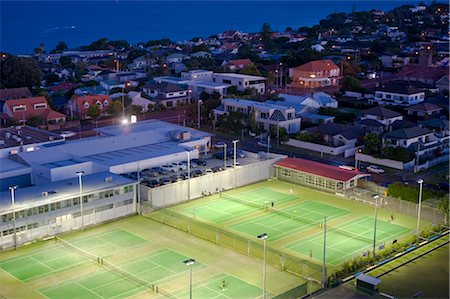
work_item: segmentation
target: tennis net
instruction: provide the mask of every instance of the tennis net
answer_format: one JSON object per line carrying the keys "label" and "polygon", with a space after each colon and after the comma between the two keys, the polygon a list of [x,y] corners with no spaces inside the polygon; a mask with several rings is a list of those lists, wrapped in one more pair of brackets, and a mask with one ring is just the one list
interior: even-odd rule
{"label": "tennis net", "polygon": [[[355,233],[330,225],[327,224],[327,231],[333,231],[346,236],[368,243],[372,243],[373,241],[373,239],[366,237],[361,234]],[[363,232],[366,233],[366,232],[367,231]]]}
{"label": "tennis net", "polygon": [[57,236],[56,237],[56,242],[64,246],[69,249],[73,250],[76,253],[94,262],[98,263],[100,259],[99,258],[99,257],[76,246],[72,244],[67,241],[62,239]]}
{"label": "tennis net", "polygon": [[239,203],[254,208],[258,209],[262,209],[263,206],[260,204],[253,202],[245,200],[226,194],[221,193],[221,198]]}

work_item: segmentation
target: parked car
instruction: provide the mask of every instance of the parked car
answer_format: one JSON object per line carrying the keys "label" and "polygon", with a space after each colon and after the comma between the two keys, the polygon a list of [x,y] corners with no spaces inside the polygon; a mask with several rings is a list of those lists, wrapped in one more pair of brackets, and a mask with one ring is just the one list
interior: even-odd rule
{"label": "parked car", "polygon": [[211,169],[214,173],[217,172],[221,171],[224,169],[220,166],[214,166],[216,167],[212,167]]}
{"label": "parked car", "polygon": [[204,170],[205,174],[209,174],[213,173],[213,170],[210,168]]}
{"label": "parked car", "polygon": [[384,169],[383,169],[379,167],[374,165],[371,165],[367,167],[367,171],[372,172],[378,174],[383,174],[385,172]]}
{"label": "parked car", "polygon": [[152,179],[148,180],[142,183],[145,185],[151,188],[157,187],[160,186],[159,180],[155,179]]}
{"label": "parked car", "polygon": [[149,169],[146,169],[142,170],[142,172],[145,176],[150,177],[155,177],[159,176],[159,172],[155,170]]}
{"label": "parked car", "polygon": [[168,164],[164,165],[162,165],[161,168],[166,171],[167,171],[167,173],[176,171],[174,169],[174,165]]}
{"label": "parked car", "polygon": [[170,164],[172,166],[172,170],[173,172],[178,171],[182,171],[187,170],[187,166],[185,165],[181,162],[174,162]]}
{"label": "parked car", "polygon": [[161,167],[154,167],[150,169],[155,170],[161,175],[166,175],[170,172],[169,171]]}
{"label": "parked car", "polygon": [[[190,167],[193,168],[199,167],[197,166],[199,165],[191,160],[190,163]],[[182,161],[181,163],[187,167],[187,163],[188,165],[187,161]]]}
{"label": "parked car", "polygon": [[168,177],[161,177],[159,181],[161,185],[166,185],[171,183],[172,182],[170,178]]}
{"label": "parked car", "polygon": [[[236,153],[236,157],[242,158],[246,157],[246,154],[241,150],[237,150]],[[227,156],[229,157],[233,157],[234,159],[234,151],[232,148],[231,150],[227,152]]]}
{"label": "parked car", "polygon": [[68,138],[72,137],[76,135],[76,133],[72,131],[62,131],[60,135],[60,136],[64,138]]}
{"label": "parked car", "polygon": [[191,163],[193,162],[197,164],[198,165],[202,166],[206,166],[207,164],[208,163],[204,160],[197,159],[193,159],[192,158]]}
{"label": "parked car", "polygon": [[194,170],[191,172],[191,177],[196,177],[204,175],[204,172],[202,170],[198,169]]}

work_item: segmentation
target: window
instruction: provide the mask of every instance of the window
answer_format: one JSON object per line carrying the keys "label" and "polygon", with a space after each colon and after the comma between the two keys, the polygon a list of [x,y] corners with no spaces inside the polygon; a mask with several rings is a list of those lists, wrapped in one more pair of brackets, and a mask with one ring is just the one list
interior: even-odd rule
{"label": "window", "polygon": [[18,106],[14,106],[13,108],[13,112],[22,111],[26,111],[26,106],[22,105]]}
{"label": "window", "polygon": [[281,175],[284,176],[289,177],[291,176],[290,171],[289,169],[282,168],[281,171]]}
{"label": "window", "polygon": [[133,192],[134,188],[134,186],[132,185],[128,186],[125,186],[124,189],[124,193],[126,193]]}
{"label": "window", "polygon": [[223,79],[222,82],[227,84],[231,84],[231,80]]}
{"label": "window", "polygon": [[392,95],[388,94],[386,94],[386,98],[389,99],[393,98],[392,97]]}
{"label": "window", "polygon": [[85,102],[83,105],[84,108],[87,109],[88,109],[90,105],[89,104],[88,102]]}
{"label": "window", "polygon": [[167,101],[166,104],[167,107],[173,107],[173,102],[171,101]]}
{"label": "window", "polygon": [[105,106],[109,106],[109,102],[106,100],[104,100],[103,105]]}
{"label": "window", "polygon": [[45,109],[47,108],[47,104],[43,103],[38,103],[40,104],[35,104],[34,107],[35,110],[41,109]]}

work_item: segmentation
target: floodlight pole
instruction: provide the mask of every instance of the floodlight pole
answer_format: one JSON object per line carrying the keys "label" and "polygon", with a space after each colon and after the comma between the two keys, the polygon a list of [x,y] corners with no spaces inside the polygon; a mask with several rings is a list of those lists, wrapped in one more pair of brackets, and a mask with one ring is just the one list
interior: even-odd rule
{"label": "floodlight pole", "polygon": [[199,99],[197,102],[198,103],[197,107],[198,105],[198,128],[202,127],[201,126],[200,123],[201,125],[201,108],[200,104],[202,104],[202,100]]}
{"label": "floodlight pole", "polygon": [[80,207],[81,225],[82,230],[84,230],[84,225],[83,208],[82,190],[82,176],[84,173],[84,171],[80,171],[76,173],[78,175],[79,183],[79,189]]}
{"label": "floodlight pole", "polygon": [[188,201],[189,201],[191,197],[190,194],[190,181],[191,177],[190,172],[191,172],[190,159],[190,151],[188,150],[186,150],[187,154],[187,161],[188,183],[188,198],[187,196]]}
{"label": "floodlight pole", "polygon": [[226,166],[227,154],[227,145],[228,144],[224,143],[224,170],[226,170],[227,166],[226,168],[227,164]]}
{"label": "floodlight pole", "polygon": [[191,299],[193,298],[192,293],[192,267],[195,263],[195,259],[191,259],[193,258],[183,261],[185,265],[189,267],[190,276],[190,280],[189,284],[190,294],[189,298]]}
{"label": "floodlight pole", "polygon": [[377,194],[373,195],[373,199],[375,199],[375,212],[374,229],[373,246],[373,255],[375,258],[376,252],[376,238],[377,222],[378,206],[378,202],[379,196],[380,195]]}
{"label": "floodlight pole", "polygon": [[234,151],[234,161],[233,166],[234,166],[233,170],[234,174],[234,190],[236,187],[236,167],[237,151],[237,142],[239,142],[239,140],[233,140],[232,143],[233,141]]}
{"label": "floodlight pole", "polygon": [[140,171],[139,162],[137,162],[137,198],[136,196],[137,200],[136,209],[139,215],[140,213]]}
{"label": "floodlight pole", "polygon": [[326,285],[327,272],[326,267],[326,226],[327,216],[325,216],[324,219],[324,238],[323,255],[323,263],[322,280],[322,287],[324,288]]}
{"label": "floodlight pole", "polygon": [[267,159],[270,159],[269,153],[270,143],[270,133],[268,130],[267,143]]}
{"label": "floodlight pole", "polygon": [[418,179],[417,181],[419,184],[419,198],[418,213],[417,220],[416,233],[419,234],[420,220],[421,212],[421,208],[423,185],[423,179]]}
{"label": "floodlight pole", "polygon": [[263,299],[267,298],[266,297],[266,263],[267,265],[266,256],[267,252],[266,241],[268,237],[266,233],[257,236],[258,239],[263,240]]}
{"label": "floodlight pole", "polygon": [[18,185],[13,185],[15,186],[10,186],[9,189],[11,193],[12,212],[13,216],[12,218],[13,222],[14,238],[14,248],[17,249],[17,234],[16,227],[15,208],[15,191],[18,187]]}

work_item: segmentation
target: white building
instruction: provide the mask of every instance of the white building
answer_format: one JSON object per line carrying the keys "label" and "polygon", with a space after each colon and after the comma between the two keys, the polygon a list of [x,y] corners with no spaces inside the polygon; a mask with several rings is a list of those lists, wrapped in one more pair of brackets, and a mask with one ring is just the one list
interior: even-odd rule
{"label": "white building", "polygon": [[192,70],[188,72],[182,72],[181,75],[181,79],[189,80],[192,81],[211,82],[213,81],[213,73],[212,71],[202,70]]}
{"label": "white building", "polygon": [[338,101],[330,95],[326,93],[322,92],[316,92],[306,96],[300,96],[288,94],[284,94],[282,93],[278,95],[286,102],[304,105],[311,109],[312,111],[317,110],[322,107],[327,108],[338,108]]}
{"label": "white building", "polygon": [[259,102],[241,99],[226,98],[222,100],[222,105],[213,110],[216,118],[220,116],[225,115],[231,112],[240,112],[249,117],[253,110],[255,112],[255,123],[265,130],[268,130],[272,127],[280,127],[285,128],[288,134],[300,132],[301,119],[296,115],[296,111],[294,107],[290,107],[272,104],[268,104]]}
{"label": "white building", "polygon": [[375,102],[381,105],[389,105],[408,106],[417,104],[424,101],[425,97],[425,93],[424,91],[411,86],[403,85],[394,85],[392,84],[387,86],[379,88],[375,91],[375,95],[374,99],[369,100],[369,102]]}
{"label": "white building", "polygon": [[[83,208],[80,204],[80,186],[78,177],[41,185],[24,188],[18,188],[14,191],[15,199],[13,208],[10,190],[0,193],[0,249],[13,247],[16,239],[18,245],[38,239],[53,236],[57,234],[92,225],[133,214],[137,212],[136,182],[121,176],[107,172],[100,172],[95,174],[86,175],[81,177],[82,187]],[[15,231],[13,220],[13,209],[15,213]]]}
{"label": "white building", "polygon": [[265,94],[265,86],[266,78],[258,76],[230,73],[213,73],[213,82],[228,84],[237,87],[238,91],[243,91],[248,88],[254,89],[257,93],[261,94]]}

